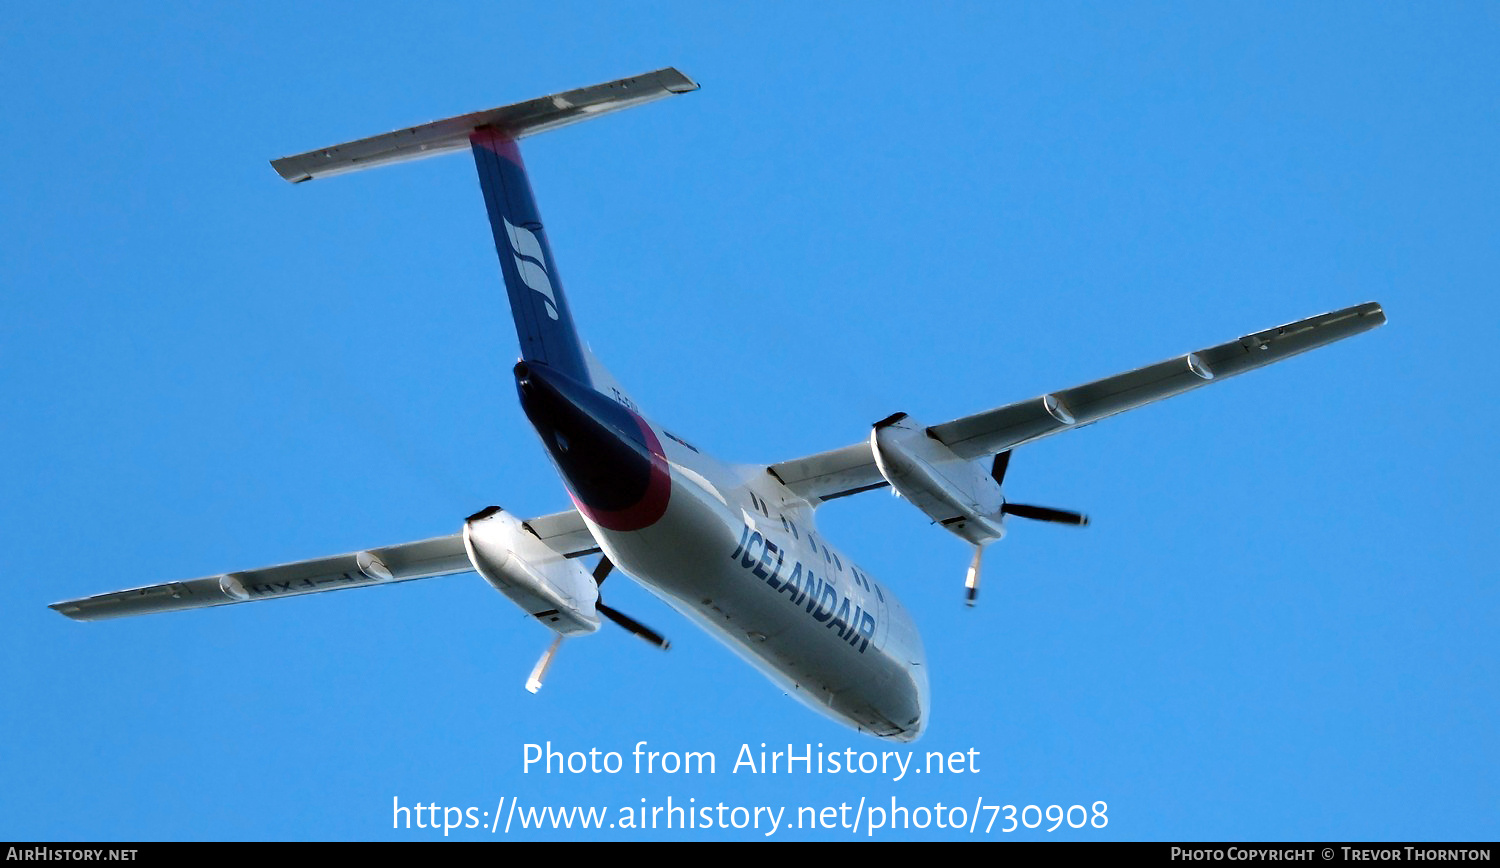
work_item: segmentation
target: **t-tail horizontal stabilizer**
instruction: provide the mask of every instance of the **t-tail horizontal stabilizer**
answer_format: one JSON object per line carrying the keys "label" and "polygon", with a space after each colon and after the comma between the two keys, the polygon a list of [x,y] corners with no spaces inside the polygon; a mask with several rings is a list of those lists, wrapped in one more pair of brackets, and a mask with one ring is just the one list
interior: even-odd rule
{"label": "t-tail horizontal stabilizer", "polygon": [[296,183],[470,148],[469,136],[477,129],[493,128],[517,139],[672,95],[694,91],[700,86],[675,68],[669,68],[488,110],[462,115],[270,161],[274,169],[286,180]]}

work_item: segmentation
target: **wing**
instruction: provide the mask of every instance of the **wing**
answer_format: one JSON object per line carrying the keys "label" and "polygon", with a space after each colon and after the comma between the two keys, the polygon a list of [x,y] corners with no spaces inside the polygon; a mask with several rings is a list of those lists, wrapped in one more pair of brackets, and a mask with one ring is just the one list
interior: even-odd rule
{"label": "wing", "polygon": [[[51,608],[75,620],[86,621],[233,604],[436,577],[473,571],[461,533],[441,537],[268,567],[130,589],[51,604]],[[525,525],[551,548],[570,558],[599,550],[576,509],[528,520]]]}
{"label": "wing", "polygon": [[[1381,305],[1372,302],[1294,322],[1117,375],[933,426],[927,432],[961,457],[971,459],[994,454],[1237,375],[1378,327],[1386,321]],[[769,466],[767,470],[795,493],[814,504],[886,485],[875,464],[868,440],[845,447]]]}

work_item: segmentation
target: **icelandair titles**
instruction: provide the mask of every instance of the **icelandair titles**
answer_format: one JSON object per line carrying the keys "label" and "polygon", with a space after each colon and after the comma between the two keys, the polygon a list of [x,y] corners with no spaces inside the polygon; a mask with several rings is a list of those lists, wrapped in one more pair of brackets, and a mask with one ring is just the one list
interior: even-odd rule
{"label": "icelandair titles", "polygon": [[834,581],[816,576],[811,567],[806,567],[799,561],[794,561],[788,570],[784,550],[758,532],[744,526],[740,543],[729,557],[780,594],[785,593],[787,604],[802,608],[810,618],[837,632],[838,636],[863,654],[876,631],[876,621],[873,615],[841,593]]}

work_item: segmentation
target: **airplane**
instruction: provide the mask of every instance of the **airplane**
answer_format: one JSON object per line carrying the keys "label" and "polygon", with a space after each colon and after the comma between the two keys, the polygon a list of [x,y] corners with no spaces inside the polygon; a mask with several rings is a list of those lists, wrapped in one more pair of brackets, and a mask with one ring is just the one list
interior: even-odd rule
{"label": "airplane", "polygon": [[666,638],[601,601],[602,584],[617,568],[682,613],[810,708],[861,732],[902,743],[916,740],[931,720],[927,659],[917,626],[892,590],[818,532],[815,514],[828,501],[886,487],[974,549],[964,582],[967,604],[975,604],[984,549],[1004,536],[1008,516],[1083,527],[1089,519],[1077,512],[1009,501],[1002,488],[1014,449],[1378,327],[1386,321],[1379,303],[1361,304],[1259,332],[1126,372],[931,426],[898,412],[872,424],[865,436],[842,448],[766,465],[725,464],[646,416],[578,334],[517,144],[524,137],[700,88],[696,82],[671,68],[272,160],[279,175],[293,184],[468,149],[474,158],[521,350],[513,372],[521,406],[571,496],[573,509],[526,518],[492,506],[471,514],[452,535],[274,566],[159,584],[55,603],[50,608],[79,621],[227,605],[351,588],[368,587],[473,571],[555,634],[525,683],[535,693],[565,638],[594,633],[606,619],[665,650]]}

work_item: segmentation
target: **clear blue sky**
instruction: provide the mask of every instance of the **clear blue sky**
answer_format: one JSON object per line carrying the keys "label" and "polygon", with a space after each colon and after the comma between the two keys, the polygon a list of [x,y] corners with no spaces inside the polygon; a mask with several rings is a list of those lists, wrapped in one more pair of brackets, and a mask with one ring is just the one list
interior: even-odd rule
{"label": "clear blue sky", "polygon": [[[1493,4],[780,4],[252,4],[248,6],[21,3],[1,27],[0,366],[0,533],[9,552],[0,589],[0,839],[442,838],[390,827],[392,800],[492,809],[501,796],[534,805],[833,805],[1109,804],[1105,830],[996,833],[991,838],[1493,839],[1499,835],[1495,459],[1500,15]],[[509,370],[517,349],[470,160],[459,156],[292,188],[274,176],[268,158],[672,64],[702,82],[700,92],[526,141],[524,148],[571,302],[592,345],[655,418],[726,459],[770,462],[842,445],[897,409],[935,423],[1366,299],[1386,305],[1389,326],[1317,353],[1018,451],[1007,484],[1012,498],[1090,512],[1087,531],[1022,522],[991,553],[980,607],[961,605],[965,546],[880,492],[824,508],[822,530],[902,597],[926,636],[935,707],[919,751],[977,751],[978,774],[877,777],[730,774],[739,746],[887,749],[809,712],[641,589],[617,578],[608,600],[672,637],[666,655],[614,629],[568,644],[538,697],[520,686],[549,635],[473,575],[312,598],[95,624],[73,624],[44,607],[57,599],[451,533],[478,507],[550,513],[568,502],[515,403]],[[548,741],[565,750],[712,750],[722,763],[716,776],[522,774],[523,744]],[[660,837],[755,837],[755,832],[655,832]],[[843,838],[847,831],[783,831],[778,837]],[[933,828],[890,837],[966,838]]]}

